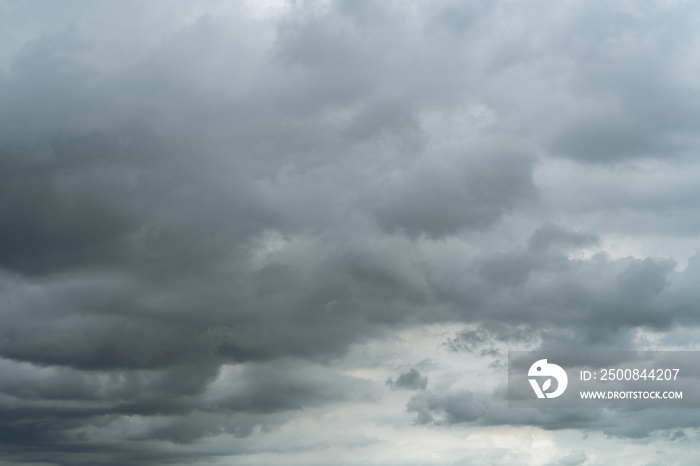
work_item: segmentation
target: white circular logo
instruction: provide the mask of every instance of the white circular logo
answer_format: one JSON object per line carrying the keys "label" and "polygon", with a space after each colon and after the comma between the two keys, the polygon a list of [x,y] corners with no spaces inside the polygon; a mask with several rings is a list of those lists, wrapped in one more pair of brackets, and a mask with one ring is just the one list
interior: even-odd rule
{"label": "white circular logo", "polygon": [[[547,359],[542,359],[535,362],[530,368],[528,372],[528,377],[538,377],[528,379],[538,398],[555,398],[563,394],[567,387],[568,383],[568,377],[565,371],[559,366],[555,364],[547,363]],[[557,381],[556,389],[551,392],[547,392],[551,387],[552,378]],[[543,379],[542,385],[538,384],[538,379]]]}

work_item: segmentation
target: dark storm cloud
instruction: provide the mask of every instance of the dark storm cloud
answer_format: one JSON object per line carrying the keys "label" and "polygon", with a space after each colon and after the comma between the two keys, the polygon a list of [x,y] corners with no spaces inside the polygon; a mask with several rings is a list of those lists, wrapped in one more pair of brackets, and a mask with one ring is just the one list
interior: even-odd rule
{"label": "dark storm cloud", "polygon": [[531,161],[527,154],[504,154],[492,149],[487,150],[473,158],[467,153],[447,163],[437,163],[429,159],[421,161],[412,168],[384,195],[379,198],[375,210],[379,225],[389,231],[401,231],[413,236],[425,234],[434,238],[457,233],[465,228],[483,228],[489,226],[518,202],[533,195],[535,191],[531,178]]}
{"label": "dark storm cloud", "polygon": [[[530,341],[538,336],[546,337],[543,344],[562,348],[588,347],[592,345],[611,345],[622,348],[632,343],[624,337],[628,331],[638,328],[665,330],[687,318],[697,319],[674,303],[683,294],[692,292],[687,288],[692,270],[690,266],[683,274],[673,272],[675,262],[662,259],[626,259],[611,260],[602,254],[585,261],[568,258],[566,246],[595,243],[595,238],[590,235],[565,231],[549,225],[534,232],[528,241],[528,247],[517,247],[510,251],[485,254],[473,261],[474,269],[461,271],[461,283],[473,283],[468,291],[468,301],[462,301],[461,296],[451,296],[456,302],[477,303],[482,313],[473,321],[480,323],[479,329],[466,331],[448,344],[451,348],[473,351],[492,341]],[[470,310],[458,311],[466,321],[471,320]]]}
{"label": "dark storm cloud", "polygon": [[[222,376],[218,382],[212,385],[212,390],[199,400],[183,417],[173,416],[164,423],[157,424],[140,434],[139,439],[169,440],[178,443],[190,443],[205,437],[227,432],[239,437],[249,436],[256,426],[274,427],[291,418],[289,411],[300,411],[306,408],[339,401],[356,400],[368,401],[374,398],[373,390],[366,381],[342,375],[325,368],[309,367],[292,360],[284,360],[267,365],[253,365],[236,372]],[[218,384],[223,386],[220,390]]]}
{"label": "dark storm cloud", "polygon": [[[60,368],[42,369],[26,364],[4,364],[4,376],[12,380],[3,383],[2,429],[4,443],[11,446],[40,444],[47,448],[64,444],[74,445],[75,450],[88,454],[93,449],[79,440],[81,435],[93,428],[108,428],[119,421],[115,416],[134,416],[149,420],[126,435],[127,440],[165,440],[180,444],[192,443],[204,437],[228,433],[238,437],[247,437],[257,427],[271,428],[290,419],[288,412],[342,400],[370,400],[374,398],[373,390],[366,381],[338,374],[330,369],[306,366],[293,359],[267,365],[251,365],[240,371],[222,373],[204,394],[202,382],[213,382],[207,367],[190,366],[177,371],[113,371],[109,374],[86,374]],[[70,400],[79,401],[81,405],[69,404]],[[193,383],[191,390],[182,389]]]}
{"label": "dark storm cloud", "polygon": [[[539,213],[540,191],[533,173],[550,156],[597,164],[682,155],[694,149],[697,114],[678,38],[691,33],[689,5],[667,10],[669,22],[646,33],[661,5],[643,11],[640,19],[624,11],[608,16],[600,6],[558,7],[541,16],[529,7],[494,8],[491,4],[360,2],[292,3],[279,19],[252,19],[236,6],[207,9],[190,3],[176,4],[171,17],[156,3],[90,5],[78,2],[44,15],[37,6],[12,6],[21,26],[6,25],[13,39],[3,46],[0,74],[0,364],[4,369],[0,390],[0,441],[16,462],[33,460],[75,464],[170,461],[160,442],[185,444],[226,433],[241,437],[282,424],[307,407],[373,398],[364,383],[327,367],[354,346],[398,329],[426,323],[461,322],[475,326],[450,342],[452,348],[496,356],[499,342],[542,340],[555,347],[625,346],[639,328],[660,331],[697,324],[697,255],[682,274],[664,258],[573,258],[572,252],[599,244],[595,233],[560,224],[556,214]],[[415,395],[409,405],[422,422],[546,425],[534,417],[508,421],[510,412],[492,413],[473,397],[427,391]],[[580,414],[547,425],[628,430],[610,419]],[[414,370],[391,380],[391,388],[426,389],[428,378]],[[471,246],[462,253],[432,254],[426,249],[456,238]],[[639,35],[658,48],[622,43],[620,60],[605,45]],[[223,396],[211,394],[228,366],[240,368]],[[119,424],[133,417],[142,423],[132,432]],[[675,428],[692,425],[681,415]],[[661,427],[675,427],[671,414]]]}

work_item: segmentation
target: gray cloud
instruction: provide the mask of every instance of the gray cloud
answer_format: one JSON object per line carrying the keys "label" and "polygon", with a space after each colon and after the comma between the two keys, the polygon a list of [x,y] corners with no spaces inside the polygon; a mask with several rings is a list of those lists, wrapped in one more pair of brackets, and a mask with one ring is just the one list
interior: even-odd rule
{"label": "gray cloud", "polygon": [[424,234],[433,237],[454,234],[465,228],[483,228],[492,224],[519,201],[534,195],[535,190],[531,180],[531,165],[526,154],[501,154],[497,152],[487,151],[471,161],[469,155],[458,158],[456,162],[440,164],[428,159],[414,167],[382,196],[377,204],[376,213],[379,225],[386,230],[404,232],[413,236]]}
{"label": "gray cloud", "polygon": [[428,382],[428,378],[424,376],[423,377],[417,369],[413,368],[410,371],[402,373],[395,380],[391,378],[388,378],[386,384],[393,390],[403,389],[414,390],[423,390],[427,388]]}
{"label": "gray cloud", "polygon": [[[375,381],[352,356],[359,346],[391,355],[401,332],[436,324],[465,325],[443,347],[497,360],[510,344],[537,344],[544,348],[635,348],[644,332],[689,347],[695,342],[698,256],[665,254],[665,246],[697,233],[696,134],[693,4],[606,8],[594,3],[525,6],[450,2],[291,2],[269,12],[259,7],[182,1],[164,9],[157,3],[2,4],[0,17],[0,201],[0,438],[7,461],[63,464],[157,464],[207,461],[202,445],[223,435],[252,444],[303,417],[351,403],[379,403],[383,379],[390,372],[389,388],[418,390],[407,404],[419,424],[487,426],[506,425],[603,432],[618,437],[646,438],[658,431],[698,427],[688,413],[633,414],[513,412],[500,408],[497,394],[442,387],[433,376],[388,360]],[[632,253],[609,246],[617,236],[638,249]],[[560,457],[564,465],[590,457],[578,451]],[[236,442],[245,453],[275,450],[263,442],[259,448]],[[216,456],[235,454],[235,449],[216,445]]]}
{"label": "gray cloud", "polygon": [[666,410],[649,409],[627,410],[612,409],[608,410],[582,409],[508,409],[507,404],[505,387],[500,387],[492,393],[475,392],[457,389],[426,390],[412,396],[406,406],[407,412],[416,414],[414,420],[417,424],[444,426],[465,424],[479,426],[536,426],[551,431],[576,429],[583,432],[600,432],[611,437],[627,439],[646,439],[659,432],[663,435],[675,435],[674,429],[681,428],[697,429],[698,423],[687,410],[670,409]]}

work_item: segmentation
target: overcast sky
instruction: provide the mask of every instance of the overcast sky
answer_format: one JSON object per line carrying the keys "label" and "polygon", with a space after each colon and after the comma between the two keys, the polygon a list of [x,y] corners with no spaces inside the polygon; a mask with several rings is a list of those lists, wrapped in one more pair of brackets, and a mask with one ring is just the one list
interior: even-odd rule
{"label": "overcast sky", "polygon": [[529,349],[700,349],[700,321],[700,4],[695,2],[511,1],[33,1],[0,1],[0,461],[4,465],[188,464],[197,465],[695,465],[700,454],[700,417],[695,410],[519,410],[506,407],[507,351]]}

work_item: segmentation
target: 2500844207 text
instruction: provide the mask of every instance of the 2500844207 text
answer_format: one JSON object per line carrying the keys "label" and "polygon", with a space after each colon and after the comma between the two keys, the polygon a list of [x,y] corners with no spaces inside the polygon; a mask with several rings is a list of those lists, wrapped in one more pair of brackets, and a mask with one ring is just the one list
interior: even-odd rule
{"label": "2500844207 text", "polygon": [[650,368],[652,369],[626,369],[604,368],[594,372],[585,370],[580,371],[580,381],[596,380],[605,381],[636,381],[640,380],[661,381],[676,381],[680,370],[676,368],[672,369]]}

